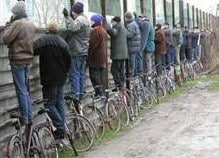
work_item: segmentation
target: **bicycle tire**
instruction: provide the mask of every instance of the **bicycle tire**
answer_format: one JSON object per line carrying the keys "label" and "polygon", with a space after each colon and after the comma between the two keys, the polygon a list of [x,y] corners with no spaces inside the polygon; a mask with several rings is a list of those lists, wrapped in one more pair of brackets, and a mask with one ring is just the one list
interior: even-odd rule
{"label": "bicycle tire", "polygon": [[119,115],[121,124],[123,126],[128,126],[130,121],[130,116],[129,111],[127,105],[123,102],[125,101],[123,101],[118,98],[117,99],[117,104],[116,109]]}
{"label": "bicycle tire", "polygon": [[17,135],[13,135],[8,144],[7,154],[8,158],[13,158],[24,157],[24,153],[22,139]]}
{"label": "bicycle tire", "polygon": [[43,152],[46,158],[58,158],[59,156],[58,150],[57,148],[55,139],[51,131],[51,130],[46,127],[43,127],[39,129],[38,133],[39,139],[43,149]]}
{"label": "bicycle tire", "polygon": [[73,135],[74,141],[75,139],[75,143],[74,145],[78,153],[79,152],[83,152],[88,150],[93,146],[95,138],[95,131],[94,131],[92,123],[85,117],[77,114],[76,115],[72,115],[69,117],[69,121],[68,126],[70,131]]}
{"label": "bicycle tire", "polygon": [[89,106],[88,108],[91,110],[91,113],[87,114],[89,113],[83,112],[88,119],[92,122],[95,132],[96,139],[100,139],[104,136],[105,130],[105,122],[103,116],[103,115],[100,109],[92,107]]}
{"label": "bicycle tire", "polygon": [[125,106],[127,107],[129,114],[129,118],[132,122],[134,120],[136,116],[137,116],[135,110],[136,112],[135,102],[134,101],[134,97],[131,91],[127,92],[125,92],[126,101]]}
{"label": "bicycle tire", "polygon": [[105,109],[106,107],[106,122],[108,123],[110,130],[114,132],[118,132],[120,130],[121,126],[121,122],[119,114],[117,110],[117,105],[114,100],[109,100],[108,103],[107,102]]}

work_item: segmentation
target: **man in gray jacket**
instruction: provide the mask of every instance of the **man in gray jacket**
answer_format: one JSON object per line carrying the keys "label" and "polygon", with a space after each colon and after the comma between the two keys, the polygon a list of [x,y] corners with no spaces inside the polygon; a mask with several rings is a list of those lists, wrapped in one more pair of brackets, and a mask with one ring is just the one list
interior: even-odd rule
{"label": "man in gray jacket", "polygon": [[121,23],[121,18],[117,16],[112,19],[112,23],[113,27],[112,28],[107,30],[108,33],[111,37],[111,52],[110,56],[112,60],[111,71],[116,87],[113,91],[118,91],[116,90],[121,89],[124,87],[125,77],[125,61],[128,57],[127,44],[126,32],[125,28]]}
{"label": "man in gray jacket", "polygon": [[134,13],[128,12],[125,15],[125,20],[127,24],[126,26],[127,38],[127,42],[129,58],[129,77],[133,77],[135,72],[136,66],[136,56],[139,52],[141,48],[141,35],[139,27],[136,21],[135,22],[135,18],[133,14]]}
{"label": "man in gray jacket", "polygon": [[13,16],[12,17],[10,22],[10,26],[5,30],[3,39],[6,44],[8,45],[9,51],[9,57],[11,68],[13,78],[19,106],[21,114],[22,119],[21,121],[26,124],[31,124],[32,118],[32,106],[29,89],[29,70],[28,66],[33,63],[33,45],[34,41],[35,27],[33,23],[27,19],[27,16],[25,8],[25,4],[22,0],[16,3],[16,4],[12,9]]}
{"label": "man in gray jacket", "polygon": [[71,88],[72,94],[74,98],[75,103],[79,103],[77,102],[83,99],[83,94],[85,91],[85,77],[86,63],[86,59],[88,52],[89,45],[90,31],[90,23],[87,17],[83,14],[83,10],[84,6],[82,3],[78,2],[72,6],[72,13],[73,19],[70,15],[69,17],[68,11],[64,8],[63,13],[65,17],[66,25],[68,32],[66,41],[69,44],[72,62],[70,73]]}

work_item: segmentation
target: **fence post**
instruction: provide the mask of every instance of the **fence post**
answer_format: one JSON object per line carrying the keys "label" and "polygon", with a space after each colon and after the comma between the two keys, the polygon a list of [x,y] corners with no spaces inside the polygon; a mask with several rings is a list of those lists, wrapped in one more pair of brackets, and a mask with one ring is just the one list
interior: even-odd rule
{"label": "fence post", "polygon": [[153,24],[155,27],[156,23],[156,9],[155,0],[152,0],[152,6],[153,10],[152,8],[153,18]]}
{"label": "fence post", "polygon": [[166,0],[163,0],[163,4],[164,12],[164,19],[166,23],[167,19],[167,9],[166,6],[167,8],[166,2],[167,4]]}
{"label": "fence post", "polygon": [[175,23],[175,0],[172,0],[172,25],[174,29]]}

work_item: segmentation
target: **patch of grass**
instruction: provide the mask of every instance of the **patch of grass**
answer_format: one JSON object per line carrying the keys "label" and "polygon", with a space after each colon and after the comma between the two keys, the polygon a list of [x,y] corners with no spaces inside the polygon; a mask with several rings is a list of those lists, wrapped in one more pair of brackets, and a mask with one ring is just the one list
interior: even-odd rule
{"label": "patch of grass", "polygon": [[71,150],[67,150],[69,151],[61,152],[59,153],[59,157],[62,158],[70,158],[77,157],[73,154],[75,153]]}
{"label": "patch of grass", "polygon": [[105,131],[104,135],[102,139],[102,140],[107,141],[111,140],[118,136],[118,134],[120,133],[116,132],[110,130],[106,130],[108,131]]}

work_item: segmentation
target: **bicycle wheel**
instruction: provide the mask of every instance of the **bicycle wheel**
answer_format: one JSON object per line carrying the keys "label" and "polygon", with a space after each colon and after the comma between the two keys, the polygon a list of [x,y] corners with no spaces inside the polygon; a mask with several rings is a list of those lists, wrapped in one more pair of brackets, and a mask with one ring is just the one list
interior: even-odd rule
{"label": "bicycle wheel", "polygon": [[42,146],[43,152],[46,158],[57,158],[59,157],[58,150],[56,144],[56,142],[52,133],[47,127],[43,127],[39,129],[38,134],[40,142]]}
{"label": "bicycle wheel", "polygon": [[120,118],[119,111],[117,111],[117,104],[114,102],[116,101],[110,100],[109,99],[108,104],[107,102],[105,109],[106,107],[106,122],[107,122],[109,126],[112,131],[117,132],[120,130],[121,122]]}
{"label": "bicycle wheel", "polygon": [[92,122],[95,132],[96,137],[97,139],[101,139],[103,136],[105,132],[105,124],[102,112],[101,113],[100,109],[92,107],[89,107],[90,111],[89,109],[89,113],[85,112],[83,112],[88,119]]}
{"label": "bicycle wheel", "polygon": [[117,103],[118,103],[116,107],[116,109],[119,115],[122,127],[123,126],[128,126],[128,125],[130,121],[130,116],[128,108],[125,102],[119,99],[118,98]]}
{"label": "bicycle wheel", "polygon": [[75,147],[78,152],[83,152],[88,150],[93,146],[95,138],[95,133],[92,126],[93,126],[91,122],[86,118],[83,116],[77,114],[75,115],[71,115],[69,118],[69,120],[68,127],[71,133],[72,135],[73,133],[73,138],[75,138]]}
{"label": "bicycle wheel", "polygon": [[22,141],[20,137],[16,135],[12,137],[9,142],[7,151],[8,153],[8,158],[17,158],[24,157],[24,153]]}
{"label": "bicycle wheel", "polygon": [[131,91],[127,93],[127,92],[124,93],[125,97],[124,95],[125,99],[125,106],[127,107],[129,114],[129,120],[133,121],[135,118],[137,116],[135,110],[136,112],[135,106],[134,97]]}
{"label": "bicycle wheel", "polygon": [[43,150],[43,148],[40,142],[38,134],[34,129],[32,132],[30,144],[29,154],[29,158],[44,158],[45,156]]}

